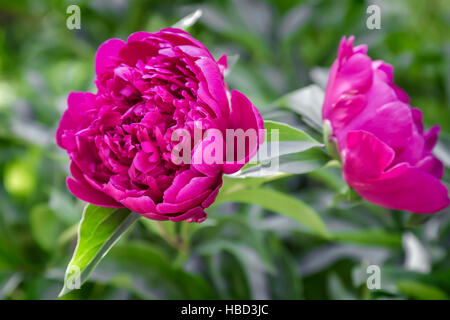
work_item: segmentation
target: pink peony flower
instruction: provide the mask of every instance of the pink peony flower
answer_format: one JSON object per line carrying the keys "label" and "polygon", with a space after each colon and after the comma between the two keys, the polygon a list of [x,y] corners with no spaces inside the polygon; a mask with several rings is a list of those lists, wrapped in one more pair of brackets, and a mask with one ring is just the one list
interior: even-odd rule
{"label": "pink peony flower", "polygon": [[448,190],[440,180],[444,171],[443,164],[432,154],[432,150],[437,141],[440,128],[436,125],[426,132],[422,123],[422,113],[419,109],[410,107],[409,98],[405,92],[393,83],[393,66],[379,60],[373,61],[366,55],[367,49],[365,45],[353,47],[353,36],[347,40],[344,36],[339,46],[337,59],[332,65],[327,85],[323,107],[323,118],[331,123],[332,137],[336,140],[343,163],[343,174],[346,182],[364,198],[379,205],[395,209],[406,210],[417,213],[432,213],[449,206]]}
{"label": "pink peony flower", "polygon": [[[139,32],[130,35],[126,42],[119,39],[108,40],[97,49],[95,64],[97,93],[71,92],[68,98],[68,108],[62,117],[56,135],[58,145],[67,151],[71,160],[70,169],[73,178],[67,177],[67,186],[74,195],[83,200],[96,205],[108,207],[125,207],[150,219],[179,221],[202,222],[206,217],[204,210],[213,203],[221,186],[223,174],[236,172],[254,155],[263,139],[259,132],[263,127],[262,119],[257,110],[243,94],[237,91],[229,92],[222,74],[226,68],[226,55],[216,62],[204,45],[182,30],[170,28],[155,33]],[[193,135],[198,128],[202,133],[211,128],[223,133],[228,129],[254,129],[258,134],[257,142],[247,148],[243,158],[221,163],[200,161],[189,163],[173,161],[171,154],[178,141],[173,141],[173,132],[181,129]],[[192,158],[212,142],[200,135],[200,141],[193,141]]]}

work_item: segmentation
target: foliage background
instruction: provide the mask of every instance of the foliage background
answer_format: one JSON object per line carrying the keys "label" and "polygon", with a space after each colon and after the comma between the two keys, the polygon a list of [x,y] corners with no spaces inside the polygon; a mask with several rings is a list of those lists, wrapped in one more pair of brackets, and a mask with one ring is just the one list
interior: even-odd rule
{"label": "foliage background", "polygon": [[[60,116],[66,107],[65,100],[69,91],[93,91],[93,67],[96,48],[110,37],[126,38],[130,33],[140,30],[154,31],[169,26],[197,8],[203,8],[204,16],[189,31],[206,45],[217,58],[223,53],[240,56],[227,80],[230,86],[246,93],[267,119],[281,120],[296,125],[300,122],[298,116],[289,109],[279,109],[274,102],[284,94],[314,82],[323,84],[324,73],[335,58],[337,46],[342,35],[356,35],[356,43],[368,43],[371,57],[385,60],[394,65],[396,82],[410,94],[413,104],[423,110],[426,125],[439,124],[443,130],[437,153],[448,165],[450,144],[450,4],[447,0],[377,1],[382,10],[382,30],[367,30],[366,23],[368,1],[347,0],[339,1],[311,0],[145,1],[105,0],[83,1],[16,1],[0,0],[0,299],[55,299],[61,287],[64,271],[75,245],[77,225],[84,205],[68,192],[64,182],[68,172],[67,156],[54,144],[54,133]],[[231,298],[242,299],[349,299],[448,298],[450,294],[450,210],[437,214],[420,226],[412,228],[405,225],[410,213],[391,211],[349,198],[338,171],[322,169],[310,174],[290,177],[270,183],[268,187],[287,193],[307,203],[319,213],[334,236],[332,241],[321,239],[287,217],[246,204],[223,204],[211,210],[209,219],[201,225],[174,224],[139,221],[101,263],[84,287],[63,297],[73,299]],[[370,264],[380,265],[382,273],[381,289],[373,291],[366,288],[366,267]],[[66,7],[77,3],[81,8],[81,30],[67,30],[66,25]],[[411,263],[410,254],[419,257],[420,264]]]}

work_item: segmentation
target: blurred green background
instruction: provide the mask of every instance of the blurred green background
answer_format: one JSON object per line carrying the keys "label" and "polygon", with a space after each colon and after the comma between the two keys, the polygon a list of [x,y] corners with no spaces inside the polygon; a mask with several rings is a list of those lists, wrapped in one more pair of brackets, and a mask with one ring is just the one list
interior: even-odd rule
{"label": "blurred green background", "polygon": [[[373,59],[382,59],[394,65],[396,82],[408,92],[414,106],[422,108],[426,125],[439,124],[443,130],[437,152],[448,166],[450,159],[450,2],[446,0],[374,1],[381,7],[381,30],[368,30],[366,25],[368,1],[283,0],[157,1],[96,0],[90,1],[0,1],[0,299],[55,299],[62,285],[64,271],[76,243],[76,228],[84,204],[69,193],[64,182],[68,172],[68,157],[55,146],[54,133],[59,119],[66,106],[66,96],[71,91],[94,91],[94,57],[97,46],[111,37],[125,38],[131,33],[142,30],[153,31],[169,26],[198,8],[203,9],[203,17],[189,31],[206,45],[217,59],[223,53],[239,58],[227,80],[229,86],[245,93],[261,111],[264,118],[298,124],[298,116],[288,110],[278,110],[273,102],[286,93],[312,83],[323,85],[327,70],[335,58],[338,43],[342,35],[355,35],[357,44],[366,43]],[[433,216],[422,225],[412,228],[405,226],[409,213],[391,211],[348,198],[338,170],[322,169],[307,175],[290,177],[270,183],[270,187],[291,194],[312,206],[323,218],[335,239],[331,241],[318,238],[302,226],[288,218],[255,206],[240,204],[223,204],[211,210],[207,221],[199,225],[174,224],[139,221],[111,251],[84,286],[64,297],[72,299],[194,299],[198,298],[269,299],[448,299],[450,295],[450,209]],[[366,269],[371,263],[381,266],[381,290],[368,290]],[[68,30],[66,8],[73,3],[81,7],[81,30]]]}

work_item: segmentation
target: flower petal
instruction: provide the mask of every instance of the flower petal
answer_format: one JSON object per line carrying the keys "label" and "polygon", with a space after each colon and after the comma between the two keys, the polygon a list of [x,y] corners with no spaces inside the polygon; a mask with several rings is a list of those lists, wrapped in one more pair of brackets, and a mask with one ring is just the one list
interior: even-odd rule
{"label": "flower petal", "polygon": [[382,173],[393,161],[395,154],[394,150],[371,133],[364,131],[352,131],[347,134],[347,146],[344,152],[344,163],[343,168],[346,179],[349,184],[353,185],[365,179],[371,179],[379,177]]}
{"label": "flower petal", "polygon": [[71,193],[80,199],[89,203],[100,206],[105,207],[120,208],[125,207],[102,192],[96,190],[81,183],[69,177],[66,180],[67,186]]}
{"label": "flower petal", "polygon": [[[236,172],[241,168],[254,156],[255,156],[259,148],[259,145],[263,142],[265,138],[263,133],[264,125],[263,119],[256,108],[247,97],[238,91],[233,90],[231,99],[232,111],[230,115],[231,129],[241,129],[245,132],[250,129],[250,133],[256,134],[256,139],[250,139],[250,145],[245,145],[245,151],[244,158],[238,159],[237,145],[234,145],[234,150],[227,150],[227,153],[234,152],[234,161],[225,163],[223,167],[224,173],[228,174]],[[227,145],[229,145],[230,141],[227,141]]]}
{"label": "flower petal", "polygon": [[368,200],[379,205],[394,209],[402,210],[406,210],[417,213],[433,213],[445,208],[449,205],[450,201],[447,188],[434,176],[406,163],[403,163],[391,169],[382,175],[377,179],[358,186],[355,190],[363,197]]}
{"label": "flower petal", "polygon": [[108,40],[101,45],[99,47],[96,54],[95,61],[95,71],[98,77],[106,70],[110,67],[114,65],[121,49],[125,46],[125,42],[120,39],[114,38],[109,40]]}

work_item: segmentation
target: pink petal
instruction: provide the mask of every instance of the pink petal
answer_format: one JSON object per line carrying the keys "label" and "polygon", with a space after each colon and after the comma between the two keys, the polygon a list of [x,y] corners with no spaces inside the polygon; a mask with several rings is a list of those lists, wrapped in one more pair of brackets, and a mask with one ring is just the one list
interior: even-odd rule
{"label": "pink petal", "polygon": [[[253,105],[247,97],[238,91],[233,90],[231,99],[232,111],[230,115],[231,127],[233,129],[241,129],[245,131],[252,128],[257,135],[256,143],[250,146],[246,146],[244,159],[238,159],[231,163],[225,163],[223,167],[224,173],[228,174],[236,172],[246,164],[252,157],[256,155],[259,145],[263,142],[265,137],[261,134],[260,129],[264,129],[264,124],[262,118],[257,109]],[[235,150],[236,152],[236,145]]]}
{"label": "pink petal", "polygon": [[[222,166],[224,161],[225,155],[225,144],[223,135],[217,131],[216,132],[221,134],[222,136],[220,141],[213,145],[212,137],[209,133],[213,134],[215,131],[207,131],[207,136],[195,146],[191,161],[191,166],[203,174],[207,176],[216,176],[222,172]],[[221,148],[222,155],[217,155],[217,157],[211,157],[212,147],[215,152],[219,152],[218,149]]]}
{"label": "pink petal", "polygon": [[139,32],[132,33],[127,39],[127,43],[134,42],[145,41],[145,39],[153,36],[153,34],[149,32],[143,31],[137,31]]}
{"label": "pink petal", "polygon": [[430,155],[421,160],[417,165],[418,168],[434,176],[439,179],[443,178],[444,172],[444,166],[442,162],[434,156]]}
{"label": "pink petal", "polygon": [[212,191],[215,187],[217,183],[217,177],[195,177],[187,184],[181,189],[177,195],[176,202],[182,202],[187,200],[191,198],[196,195],[200,194],[207,190]]}
{"label": "pink petal", "polygon": [[164,201],[167,202],[172,202],[170,203],[176,202],[176,201],[178,194],[182,188],[190,182],[193,178],[201,176],[200,175],[200,174],[194,170],[187,170],[178,174],[173,181],[171,186],[164,192]]}
{"label": "pink petal", "polygon": [[133,211],[139,213],[144,214],[155,213],[156,211],[156,206],[154,202],[150,197],[146,196],[142,196],[140,197],[128,197],[120,201],[124,206]]}
{"label": "pink petal", "polygon": [[187,200],[182,202],[170,203],[164,202],[157,205],[157,210],[158,212],[163,214],[180,213],[184,212],[194,207],[198,206],[201,202],[205,200],[209,194],[210,194],[211,190],[205,190],[205,191],[201,193],[196,195],[192,195],[192,197],[191,198]]}
{"label": "pink petal", "polygon": [[206,217],[206,213],[204,212],[203,208],[199,207],[196,207],[189,210],[183,214],[177,216],[169,217],[169,220],[176,222],[187,220],[189,222],[199,222],[203,221]]}
{"label": "pink petal", "polygon": [[386,104],[377,109],[375,113],[366,121],[358,125],[358,129],[360,129],[374,134],[377,138],[386,143],[392,148],[396,149],[400,149],[406,144],[413,131],[413,120],[409,105],[399,101],[395,101]]}
{"label": "pink petal", "polygon": [[201,206],[204,208],[208,208],[215,200],[223,183],[222,179],[220,176],[220,181],[216,188],[214,189],[202,203]]}
{"label": "pink petal", "polygon": [[361,53],[357,53],[352,55],[346,62],[341,65],[338,76],[339,80],[343,80],[341,82],[335,90],[342,92],[346,91],[350,89],[355,90],[364,90],[371,86],[372,80],[372,76],[371,59],[366,55]]}
{"label": "pink petal", "polygon": [[230,110],[229,104],[225,89],[225,83],[221,72],[215,60],[207,58],[201,58],[196,61],[196,65],[198,66],[205,78],[208,90],[210,94],[219,104],[220,108],[217,112],[217,116],[222,117],[228,117]]}
{"label": "pink petal", "polygon": [[97,51],[95,59],[95,69],[97,76],[101,75],[102,73],[110,67],[115,65],[115,63],[121,49],[125,46],[125,42],[120,39],[114,38],[109,40],[108,40],[101,45],[100,46]]}
{"label": "pink petal", "polygon": [[450,202],[447,188],[435,177],[417,168],[410,166],[409,164],[403,163],[389,170],[376,180],[364,183],[354,189],[366,199],[379,205],[394,209],[405,210],[417,213],[431,213],[436,212],[448,206]]}
{"label": "pink petal", "polygon": [[424,137],[425,141],[425,148],[427,151],[431,151],[434,147],[436,144],[438,140],[438,135],[440,131],[440,126],[438,126],[436,125],[429,129],[429,130],[425,135]]}
{"label": "pink petal", "polygon": [[420,134],[423,134],[424,130],[423,121],[423,114],[421,110],[417,108],[411,108],[411,110],[413,118],[414,123],[417,129]]}
{"label": "pink petal", "polygon": [[392,163],[395,153],[387,144],[383,142],[371,133],[364,131],[352,131],[347,134],[347,146],[344,152],[344,164],[343,166],[344,174],[350,185],[355,181],[357,182],[366,179],[375,178],[379,177],[384,170]]}
{"label": "pink petal", "polygon": [[106,195],[102,192],[96,190],[92,188],[78,182],[72,178],[68,177],[66,181],[67,186],[71,193],[80,199],[89,203],[100,206],[104,207],[121,208],[124,206],[122,205]]}
{"label": "pink petal", "polygon": [[228,55],[224,54],[217,60],[217,63],[222,74],[223,75],[227,68],[228,67],[227,56]]}
{"label": "pink petal", "polygon": [[56,132],[56,141],[59,146],[64,149],[69,150],[73,149],[75,146],[74,132],[71,130],[77,130],[83,121],[82,121],[85,117],[85,113],[90,107],[91,109],[94,102],[95,95],[91,93],[85,92],[70,92],[67,99],[68,109],[64,113],[60,121],[58,128]]}

